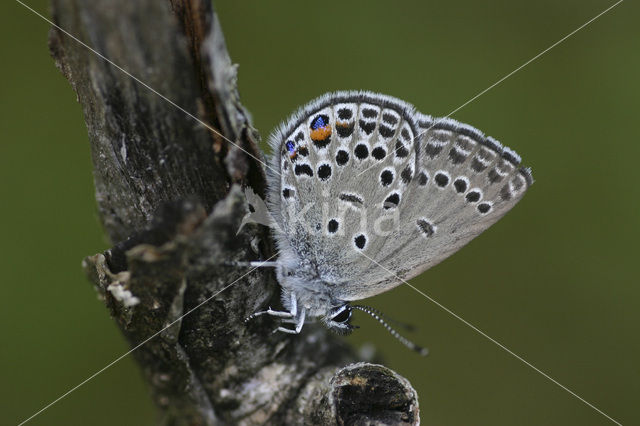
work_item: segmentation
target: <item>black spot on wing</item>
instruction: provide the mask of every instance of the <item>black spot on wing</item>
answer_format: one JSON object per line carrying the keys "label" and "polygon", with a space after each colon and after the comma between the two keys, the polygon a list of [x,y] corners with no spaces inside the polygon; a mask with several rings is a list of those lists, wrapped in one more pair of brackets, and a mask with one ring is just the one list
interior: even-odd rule
{"label": "black spot on wing", "polygon": [[382,118],[383,121],[393,126],[397,124],[398,123],[398,119],[394,115],[387,113],[383,113]]}
{"label": "black spot on wing", "polygon": [[512,197],[512,192],[509,183],[508,183],[504,185],[501,190],[500,193],[501,198],[506,201],[510,200]]}
{"label": "black spot on wing", "polygon": [[479,173],[483,171],[487,168],[487,165],[483,164],[478,158],[474,157],[471,162],[471,169],[476,172]]}
{"label": "black spot on wing", "polygon": [[470,202],[474,203],[479,201],[481,197],[481,193],[477,191],[473,190],[467,193],[465,197],[468,202]]}
{"label": "black spot on wing", "polygon": [[489,180],[492,184],[500,181],[501,179],[502,181],[503,176],[500,175],[496,169],[497,168],[493,168],[489,171],[488,176]]}
{"label": "black spot on wing", "polygon": [[309,176],[313,176],[313,172],[311,168],[308,164],[298,164],[295,166],[294,173],[298,176],[305,175]]}
{"label": "black spot on wing", "polygon": [[361,160],[367,159],[366,158],[368,157],[369,153],[367,146],[363,144],[357,144],[354,150],[355,157]]}
{"label": "black spot on wing", "polygon": [[400,201],[400,197],[398,193],[392,193],[392,194],[388,196],[385,200],[383,204],[383,208],[385,209],[389,209],[397,207]]}
{"label": "black spot on wing", "polygon": [[420,186],[424,186],[428,183],[428,179],[429,179],[425,172],[420,172],[418,175],[418,183]]}
{"label": "black spot on wing", "polygon": [[380,181],[382,186],[388,186],[393,182],[394,176],[393,172],[390,170],[383,170],[381,174],[380,175]]}
{"label": "black spot on wing", "polygon": [[284,190],[283,188],[282,194],[285,199],[289,199],[290,197],[294,196],[295,192],[293,189],[285,188]]}
{"label": "black spot on wing", "polygon": [[491,205],[487,203],[482,203],[477,206],[478,211],[482,214],[487,214],[491,209]]}
{"label": "black spot on wing", "polygon": [[329,134],[323,139],[312,139],[313,144],[319,149],[325,148],[330,142],[331,140],[331,134]]}
{"label": "black spot on wing", "polygon": [[364,131],[367,135],[369,135],[374,131],[376,126],[376,122],[368,122],[363,120],[359,120],[359,125],[360,129]]}
{"label": "black spot on wing", "polygon": [[408,165],[402,171],[400,176],[403,183],[407,184],[411,181],[413,173],[413,172],[412,168]]}
{"label": "black spot on wing", "polygon": [[339,200],[349,202],[353,204],[363,204],[363,202],[362,198],[354,194],[341,193],[339,196]]}
{"label": "black spot on wing", "polygon": [[380,147],[377,147],[373,149],[371,154],[375,159],[379,161],[384,159],[386,155],[386,152],[384,148]]}
{"label": "black spot on wing", "polygon": [[454,182],[454,187],[457,193],[464,193],[467,189],[467,181],[466,181],[463,179],[456,179]]}
{"label": "black spot on wing", "polygon": [[362,113],[363,117],[371,119],[377,117],[378,113],[375,109],[365,108],[362,111]]}
{"label": "black spot on wing", "polygon": [[449,154],[449,160],[455,165],[463,163],[466,159],[468,157],[461,151],[455,147],[454,147],[450,149]]}
{"label": "black spot on wing", "polygon": [[423,219],[418,219],[416,223],[419,229],[426,237],[430,237],[434,235],[435,233],[435,227],[429,222]]}
{"label": "black spot on wing", "polygon": [[343,166],[344,165],[348,162],[349,158],[349,154],[348,152],[343,150],[339,150],[336,155],[336,162],[339,166]]}
{"label": "black spot on wing", "polygon": [[323,181],[324,181],[330,178],[332,171],[331,166],[328,164],[323,164],[318,168],[317,173],[319,179]]}
{"label": "black spot on wing", "polygon": [[408,156],[409,155],[409,151],[407,149],[400,141],[396,141],[395,150],[395,155],[399,158],[404,158]]}
{"label": "black spot on wing", "polygon": [[435,175],[434,179],[436,183],[436,185],[442,188],[448,185],[450,178],[446,174],[439,172]]}
{"label": "black spot on wing", "polygon": [[395,133],[395,131],[391,128],[388,127],[384,125],[380,125],[379,127],[379,131],[380,135],[384,137],[384,138],[388,138],[392,137]]}
{"label": "black spot on wing", "polygon": [[342,108],[338,110],[338,118],[342,120],[348,120],[352,118],[353,114],[351,110],[347,108]]}
{"label": "black spot on wing", "polygon": [[345,138],[351,136],[353,132],[354,128],[354,124],[352,123],[350,124],[344,125],[336,124],[336,130],[338,134],[341,138]]}
{"label": "black spot on wing", "polygon": [[434,143],[427,143],[425,147],[425,152],[430,158],[434,158],[440,154],[445,145],[444,144]]}

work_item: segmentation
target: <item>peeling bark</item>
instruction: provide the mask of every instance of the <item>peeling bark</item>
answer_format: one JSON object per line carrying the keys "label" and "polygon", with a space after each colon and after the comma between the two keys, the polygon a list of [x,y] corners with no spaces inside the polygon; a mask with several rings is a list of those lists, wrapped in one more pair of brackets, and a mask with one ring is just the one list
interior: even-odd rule
{"label": "peeling bark", "polygon": [[227,262],[265,259],[275,254],[267,228],[251,223],[235,234],[248,208],[240,187],[247,185],[263,196],[266,186],[257,133],[250,125],[236,88],[236,70],[228,55],[219,22],[209,2],[196,0],[145,1],[108,0],[51,0],[54,22],[144,83],[140,83],[54,27],[50,34],[50,49],[57,65],[71,84],[83,109],[90,141],[97,200],[101,221],[114,246],[106,252],[85,258],[84,269],[131,346],[159,411],[159,423],[169,425],[268,424],[418,424],[418,397],[409,382],[384,366],[362,363],[343,366],[355,360],[353,352],[338,338],[319,326],[309,325],[300,336],[271,333],[276,324],[265,317],[246,326],[242,319],[268,304],[278,306],[278,287],[271,271],[229,267]]}

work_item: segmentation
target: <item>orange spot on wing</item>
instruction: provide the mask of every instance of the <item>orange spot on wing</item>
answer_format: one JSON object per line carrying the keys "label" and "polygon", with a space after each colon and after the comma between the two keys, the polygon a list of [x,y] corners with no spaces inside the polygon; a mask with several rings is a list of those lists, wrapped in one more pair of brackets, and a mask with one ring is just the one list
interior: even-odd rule
{"label": "orange spot on wing", "polygon": [[328,126],[321,127],[317,129],[310,132],[310,136],[312,140],[317,141],[325,140],[325,139],[331,135],[332,131],[331,126],[327,125]]}

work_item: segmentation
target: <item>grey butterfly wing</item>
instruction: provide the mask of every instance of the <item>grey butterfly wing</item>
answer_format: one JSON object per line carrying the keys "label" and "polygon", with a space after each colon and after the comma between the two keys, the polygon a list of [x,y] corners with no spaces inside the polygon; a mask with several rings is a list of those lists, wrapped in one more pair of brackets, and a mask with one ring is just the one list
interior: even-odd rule
{"label": "grey butterfly wing", "polygon": [[392,222],[402,195],[415,173],[418,152],[415,141],[418,134],[415,111],[412,106],[394,98],[362,92],[339,92],[322,97],[303,108],[282,126],[270,140],[275,154],[272,160],[272,168],[279,168],[280,176],[271,173],[269,201],[281,230],[276,237],[283,260],[292,259],[311,269],[331,288],[334,295],[339,298],[350,293],[349,289],[367,282],[378,282],[385,279],[385,270],[371,267],[371,261],[362,253],[379,251],[384,245],[386,237],[375,233],[376,222]]}
{"label": "grey butterfly wing", "polygon": [[279,225],[276,236],[282,259],[290,268],[305,268],[331,288],[331,295],[342,300],[357,300],[383,292],[414,276],[443,260],[493,224],[519,201],[532,181],[530,172],[518,166],[520,160],[517,154],[473,128],[450,119],[434,119],[418,113],[410,105],[391,97],[363,92],[339,92],[324,96],[302,108],[273,135],[270,141],[274,152],[271,169],[278,169],[281,174],[269,173],[270,184],[269,203]]}
{"label": "grey butterfly wing", "polygon": [[347,299],[365,294],[370,296],[389,289],[401,283],[396,277],[408,280],[440,262],[461,248],[506,214],[523,196],[533,181],[530,170],[519,166],[520,160],[518,154],[472,127],[447,118],[436,119],[420,114],[416,119],[422,135],[418,145],[417,172],[407,189],[400,205],[400,225],[397,233],[384,244],[377,253],[366,253],[388,271],[387,278],[375,283],[362,282],[354,285],[349,294],[342,295]]}

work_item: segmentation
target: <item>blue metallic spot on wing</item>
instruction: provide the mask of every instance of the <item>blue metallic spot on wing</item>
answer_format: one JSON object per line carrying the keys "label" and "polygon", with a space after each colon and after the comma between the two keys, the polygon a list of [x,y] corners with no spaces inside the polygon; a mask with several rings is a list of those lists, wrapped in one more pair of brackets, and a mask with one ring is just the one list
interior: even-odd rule
{"label": "blue metallic spot on wing", "polygon": [[287,141],[286,143],[286,147],[289,153],[292,154],[293,154],[295,150],[295,146],[293,142],[291,141]]}
{"label": "blue metallic spot on wing", "polygon": [[318,116],[314,121],[311,126],[313,130],[318,130],[316,129],[322,128],[326,126],[326,124],[322,116]]}

